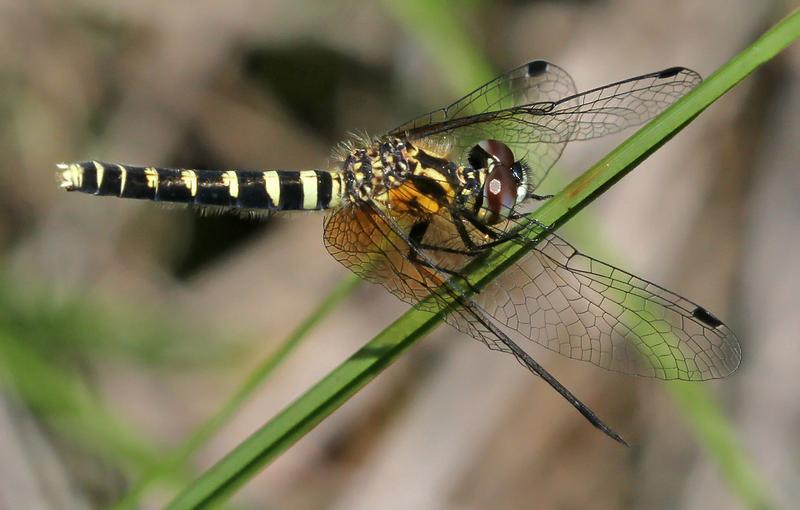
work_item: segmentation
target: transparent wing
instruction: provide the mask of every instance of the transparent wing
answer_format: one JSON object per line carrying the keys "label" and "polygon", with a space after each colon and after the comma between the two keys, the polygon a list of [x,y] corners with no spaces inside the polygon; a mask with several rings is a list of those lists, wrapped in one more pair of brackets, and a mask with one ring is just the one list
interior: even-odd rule
{"label": "transparent wing", "polygon": [[[324,241],[327,249],[335,259],[359,276],[369,281],[383,285],[389,292],[405,302],[421,308],[421,301],[429,296],[446,296],[449,290],[444,283],[449,276],[448,271],[456,271],[468,263],[474,256],[440,252],[436,250],[420,250],[428,260],[433,260],[436,267],[427,266],[410,256],[413,248],[391,227],[383,217],[376,215],[366,205],[345,207],[332,211],[326,216],[324,226]],[[486,327],[482,320],[492,320],[490,316],[478,308],[477,314],[451,304],[451,300],[435,299],[422,308],[433,313],[449,307],[445,321],[465,333],[481,341],[491,349],[514,354],[507,345]],[[387,211],[389,220],[408,233],[411,227],[421,219],[411,214]],[[440,230],[445,220],[444,213],[438,216],[439,228],[431,229],[431,237],[436,237],[451,230]],[[451,244],[457,246],[454,237],[450,236]]]}
{"label": "transparent wing", "polygon": [[[324,223],[324,244],[333,257],[357,275],[369,281],[383,285],[390,292],[409,304],[415,304],[426,297],[434,290],[440,287],[445,279],[432,270],[409,259],[410,246],[396,235],[388,224],[381,218],[365,207],[351,206],[334,210],[326,215]],[[411,225],[404,216],[396,217],[401,228],[408,231]]]}
{"label": "transparent wing", "polygon": [[[419,139],[452,130],[467,123],[472,119],[491,112],[496,112],[522,105],[553,103],[575,95],[577,90],[570,75],[560,67],[542,60],[535,60],[510,71],[487,83],[448,106],[431,112],[411,120],[392,130],[391,134],[406,134],[413,139]],[[465,123],[456,121],[465,120]]]}
{"label": "transparent wing", "polygon": [[473,298],[496,321],[549,349],[571,358],[592,363],[605,369],[661,379],[702,380],[724,377],[737,369],[741,359],[741,350],[738,340],[730,329],[704,308],[659,286],[580,253],[558,236],[550,234],[532,251]]}
{"label": "transparent wing", "polygon": [[685,68],[675,67],[625,80],[577,94],[572,80],[566,72],[554,65],[543,61],[534,61],[494,80],[449,106],[413,120],[393,130],[388,134],[405,137],[425,146],[434,148],[447,157],[463,163],[470,148],[483,139],[497,139],[509,145],[517,159],[525,159],[532,168],[534,188],[541,183],[569,141],[602,137],[646,122],[702,81],[697,73]]}

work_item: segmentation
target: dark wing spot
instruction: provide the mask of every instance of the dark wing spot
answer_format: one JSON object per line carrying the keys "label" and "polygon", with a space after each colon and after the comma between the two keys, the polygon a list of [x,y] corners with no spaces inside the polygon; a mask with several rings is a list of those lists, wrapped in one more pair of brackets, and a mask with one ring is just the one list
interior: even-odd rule
{"label": "dark wing spot", "polygon": [[666,69],[659,72],[658,77],[659,78],[669,78],[674,76],[678,74],[685,69],[682,67],[672,67],[667,69]]}
{"label": "dark wing spot", "polygon": [[548,62],[543,60],[535,60],[528,63],[528,67],[527,71],[529,76],[536,76],[543,73],[547,70],[548,66]]}
{"label": "dark wing spot", "polygon": [[722,325],[722,321],[721,321],[713,315],[707,310],[701,307],[698,307],[693,310],[692,315],[699,320],[707,325],[712,328],[716,328]]}

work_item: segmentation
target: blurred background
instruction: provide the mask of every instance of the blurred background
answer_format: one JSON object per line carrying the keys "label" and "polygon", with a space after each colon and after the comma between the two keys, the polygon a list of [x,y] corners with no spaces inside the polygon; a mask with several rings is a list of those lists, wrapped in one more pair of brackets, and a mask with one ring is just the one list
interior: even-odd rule
{"label": "blurred background", "polygon": [[[53,176],[57,162],[89,159],[198,168],[326,168],[331,147],[355,129],[377,134],[431,109],[445,105],[501,72],[538,57],[551,60],[570,72],[580,90],[677,64],[708,75],[789,11],[783,1],[716,0],[651,3],[634,0],[403,2],[276,0],[183,1],[3,0],[0,4],[0,470],[0,508],[157,508],[404,311],[406,307],[376,285],[351,286],[350,274],[324,251],[320,214],[302,214],[255,221],[60,192]],[[743,342],[744,365],[727,380],[683,386],[617,375],[536,349],[537,359],[635,446],[626,450],[593,429],[565,401],[508,356],[493,352],[443,325],[243,488],[229,503],[232,508],[352,509],[395,508],[634,508],[638,509],[792,507],[800,500],[800,410],[796,381],[800,359],[799,230],[800,49],[795,45],[743,82],[566,227],[564,235],[582,251],[599,256],[702,303],[731,325]],[[355,288],[264,381],[251,375],[334,289]],[[556,176],[538,191],[551,194],[615,145],[612,139],[568,146]],[[185,441],[226,405],[235,413],[209,441]],[[236,393],[250,395],[239,409],[230,401]],[[252,394],[240,389],[251,380]]]}

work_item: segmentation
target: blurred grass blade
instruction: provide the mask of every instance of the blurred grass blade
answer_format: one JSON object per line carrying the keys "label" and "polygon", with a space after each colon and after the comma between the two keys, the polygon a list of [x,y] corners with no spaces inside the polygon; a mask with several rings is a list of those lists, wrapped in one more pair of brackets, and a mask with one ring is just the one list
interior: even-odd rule
{"label": "blurred grass blade", "polygon": [[775,507],[769,496],[764,481],[748,458],[733,430],[706,387],[702,385],[683,382],[671,382],[665,385],[687,418],[697,440],[717,463],[720,471],[733,491],[737,493],[745,508],[762,510]]}
{"label": "blurred grass blade", "polygon": [[86,384],[67,371],[53,364],[25,344],[23,339],[9,335],[0,330],[0,387],[8,386],[36,412],[58,431],[107,461],[123,460],[127,468],[139,472],[156,463],[158,458],[158,450],[139,437],[135,430],[117,419],[101,405]]}
{"label": "blurred grass blade", "polygon": [[195,430],[186,441],[142,477],[121,500],[116,503],[115,508],[136,508],[147,487],[161,479],[174,477],[176,473],[182,472],[191,456],[205,445],[234,414],[241,406],[265,381],[272,373],[302,341],[314,327],[318,325],[332,310],[360,284],[361,280],[353,275],[349,275],[337,285],[335,289],[330,293],[286,339],[279,348],[258,365],[248,376],[241,386],[219,411]]}
{"label": "blurred grass blade", "polygon": [[[443,313],[433,314],[414,308],[407,312],[284,410],[263,426],[207,471],[170,503],[169,508],[178,509],[198,508],[223,501],[280,454],[320,422],[365,385],[407,348],[441,321]],[[759,66],[773,57],[800,35],[800,15],[794,12],[775,26],[749,47],[726,64],[693,91],[640,130],[550,200],[536,212],[537,219],[546,224],[562,224],[667,141],[712,103]],[[530,246],[513,245],[470,274],[470,282],[485,283],[525,254]]]}
{"label": "blurred grass blade", "polygon": [[[48,428],[101,459],[111,469],[118,469],[133,476],[145,472],[161,460],[161,451],[132,425],[120,419],[105,405],[101,396],[80,369],[91,356],[101,353],[109,358],[140,361],[146,359],[157,364],[174,363],[166,350],[139,348],[135,344],[156,345],[149,327],[151,320],[140,307],[135,329],[131,318],[84,297],[55,299],[29,280],[23,285],[13,276],[0,271],[0,389],[24,402]],[[185,475],[169,478],[173,486],[187,482],[191,477]],[[116,335],[116,328],[125,333]],[[166,327],[167,321],[162,321],[162,329]]]}
{"label": "blurred grass blade", "polygon": [[382,5],[404,29],[414,41],[423,46],[435,63],[435,68],[439,70],[442,82],[451,89],[454,94],[462,94],[479,84],[493,79],[496,75],[480,51],[473,43],[460,20],[458,11],[471,7],[464,2],[456,6],[451,0],[408,0],[400,2],[393,0],[382,0]]}

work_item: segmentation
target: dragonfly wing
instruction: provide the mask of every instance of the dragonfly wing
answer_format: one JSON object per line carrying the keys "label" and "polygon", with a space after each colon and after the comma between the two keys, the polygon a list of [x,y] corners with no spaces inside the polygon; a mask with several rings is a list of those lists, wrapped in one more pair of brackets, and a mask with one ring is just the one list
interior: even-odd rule
{"label": "dragonfly wing", "polygon": [[510,71],[494,79],[451,104],[411,120],[390,131],[389,134],[408,137],[412,139],[419,139],[453,130],[447,127],[447,123],[453,123],[457,120],[508,109],[517,106],[536,103],[548,103],[558,101],[576,94],[576,88],[570,75],[558,66],[542,60],[535,60]]}
{"label": "dragonfly wing", "polygon": [[[335,259],[359,276],[371,282],[380,284],[402,301],[433,313],[449,308],[444,320],[460,331],[482,342],[491,349],[514,354],[509,347],[486,326],[485,321],[493,319],[475,304],[478,313],[473,313],[461,306],[453,305],[452,299],[436,299],[427,301],[427,306],[423,307],[420,302],[431,295],[445,297],[451,291],[444,283],[449,275],[445,272],[427,266],[409,257],[411,245],[397,234],[395,228],[409,232],[416,218],[392,211],[385,217],[378,215],[367,206],[349,206],[332,211],[326,217],[324,227],[324,241],[327,249]],[[438,267],[454,271],[461,269],[473,257],[420,249],[422,256],[434,261]],[[430,231],[432,238],[451,233],[444,229],[444,219],[431,223],[438,226]],[[458,250],[458,235],[448,235],[446,244]],[[396,223],[389,226],[387,220]]]}
{"label": "dragonfly wing", "polygon": [[[507,143],[518,160],[524,159],[532,168],[531,186],[536,189],[560,156],[566,143],[575,140],[586,140],[606,136],[643,123],[655,116],[699,83],[702,77],[687,68],[675,67],[624,80],[576,94],[573,82],[567,73],[553,64],[534,61],[494,80],[446,108],[432,112],[395,129],[389,134],[405,137],[422,145],[445,148],[441,153],[463,164],[471,147],[481,140],[496,139]],[[530,72],[530,65],[539,72]]]}
{"label": "dragonfly wing", "polygon": [[[371,282],[381,284],[390,292],[408,304],[414,304],[423,299],[434,289],[438,288],[443,281],[436,273],[409,260],[409,246],[405,241],[399,238],[385,220],[365,207],[351,206],[335,210],[326,215],[324,223],[324,240],[326,247],[334,258],[357,275]],[[402,218],[398,218],[400,224],[407,229],[411,227]]]}
{"label": "dragonfly wing", "polygon": [[741,359],[741,349],[738,340],[730,329],[704,308],[659,286],[580,253],[558,236],[550,234],[516,264],[499,276],[473,299],[498,322],[549,349],[571,358],[588,362],[609,370],[662,379],[703,380],[727,376],[737,368]]}
{"label": "dragonfly wing", "polygon": [[[546,115],[557,118],[569,118],[574,127],[570,132],[569,140],[586,140],[606,136],[643,123],[656,116],[702,81],[699,74],[687,68],[675,67],[632,78],[587,91],[567,101],[554,103],[552,110]],[[558,143],[563,140],[558,135],[554,141]]]}

